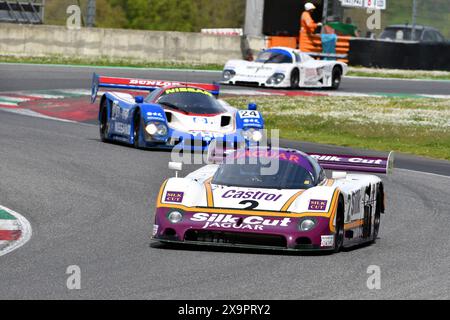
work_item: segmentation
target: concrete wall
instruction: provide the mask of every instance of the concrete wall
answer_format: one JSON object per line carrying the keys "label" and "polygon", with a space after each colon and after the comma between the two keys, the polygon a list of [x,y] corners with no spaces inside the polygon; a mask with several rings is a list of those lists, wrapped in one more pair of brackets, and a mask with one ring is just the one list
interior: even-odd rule
{"label": "concrete wall", "polygon": [[[113,60],[128,59],[142,61],[159,61],[197,63],[211,63],[222,64],[231,59],[238,59],[242,58],[241,47],[241,38],[237,36],[223,36],[207,35],[196,33],[144,31],[113,29],[85,28],[78,30],[71,30],[61,26],[42,26],[7,24],[0,24],[0,54],[6,55],[41,56],[56,55],[79,58],[92,58],[105,57]],[[264,39],[251,39],[252,49],[258,50],[264,47]]]}

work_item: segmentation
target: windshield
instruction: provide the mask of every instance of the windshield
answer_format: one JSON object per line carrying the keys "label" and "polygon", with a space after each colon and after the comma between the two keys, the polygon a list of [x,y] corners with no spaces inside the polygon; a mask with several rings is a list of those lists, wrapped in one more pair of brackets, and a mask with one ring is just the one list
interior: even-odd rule
{"label": "windshield", "polygon": [[175,88],[173,89],[167,89],[157,102],[158,103],[168,108],[187,113],[202,114],[218,114],[226,112],[226,111],[210,93],[201,89],[191,88]]}
{"label": "windshield", "polygon": [[288,51],[280,50],[268,50],[261,52],[258,56],[255,62],[266,63],[293,63],[292,58]]}
{"label": "windshield", "polygon": [[278,169],[276,173],[267,175],[263,173],[273,164],[269,164],[270,158],[265,158],[255,163],[246,159],[245,164],[222,164],[217,171],[213,178],[212,183],[218,185],[255,188],[280,189],[308,189],[317,185],[319,179],[316,174],[316,170],[306,157],[288,155],[285,161],[280,159]]}
{"label": "windshield", "polygon": [[[412,29],[410,28],[388,28],[383,31],[383,32],[380,37],[381,39],[392,40],[412,40],[411,36],[412,34]],[[417,40],[421,39],[422,34],[423,30],[421,29],[416,29],[415,32],[415,40]]]}

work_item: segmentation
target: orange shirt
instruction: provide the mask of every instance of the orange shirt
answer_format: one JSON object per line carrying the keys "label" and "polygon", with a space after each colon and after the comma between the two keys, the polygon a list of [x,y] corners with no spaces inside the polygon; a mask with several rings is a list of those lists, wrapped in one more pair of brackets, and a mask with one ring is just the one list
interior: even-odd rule
{"label": "orange shirt", "polygon": [[301,19],[301,27],[299,41],[299,49],[305,52],[309,52],[311,49],[313,38],[312,36],[318,26],[317,25],[312,18],[310,12],[306,11],[305,10],[302,14]]}
{"label": "orange shirt", "polygon": [[314,32],[317,27],[317,25],[312,18],[310,12],[306,11],[305,10],[302,14],[301,19],[301,32],[310,33],[310,34],[314,33]]}

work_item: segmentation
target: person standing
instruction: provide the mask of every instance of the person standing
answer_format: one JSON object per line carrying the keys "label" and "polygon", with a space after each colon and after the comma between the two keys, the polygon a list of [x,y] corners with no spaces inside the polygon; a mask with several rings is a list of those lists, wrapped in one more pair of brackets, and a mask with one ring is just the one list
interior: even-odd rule
{"label": "person standing", "polygon": [[309,2],[305,4],[305,11],[302,13],[300,27],[301,25],[300,36],[300,48],[302,47],[302,43],[308,43],[312,42],[312,36],[317,28],[323,25],[321,24],[323,23],[316,23],[313,19],[311,15],[312,13],[316,8],[316,7],[313,3]]}

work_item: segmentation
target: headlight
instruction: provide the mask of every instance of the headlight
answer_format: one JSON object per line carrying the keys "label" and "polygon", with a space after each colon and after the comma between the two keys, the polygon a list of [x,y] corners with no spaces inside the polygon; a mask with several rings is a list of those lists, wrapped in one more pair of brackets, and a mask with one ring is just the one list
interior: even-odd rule
{"label": "headlight", "polygon": [[178,223],[182,221],[183,217],[182,213],[178,211],[173,211],[169,213],[168,218],[169,221],[174,224]]}
{"label": "headlight", "polygon": [[311,218],[306,218],[308,219],[301,220],[299,224],[299,227],[300,231],[309,231],[313,229],[316,225],[316,221],[315,220]]}
{"label": "headlight", "polygon": [[148,125],[147,124],[146,130],[150,135],[154,135],[156,134],[158,129],[157,130],[157,125],[153,123],[152,123]]}
{"label": "headlight", "polygon": [[231,80],[236,74],[237,73],[233,70],[224,70],[223,75],[223,79],[226,81]]}
{"label": "headlight", "polygon": [[154,135],[163,136],[167,135],[168,131],[167,126],[161,123],[151,123],[146,126],[146,130],[149,135],[154,136]]}
{"label": "headlight", "polygon": [[261,132],[259,130],[252,128],[249,129],[245,130],[242,131],[242,135],[246,140],[254,142],[258,142],[262,140],[263,136]]}
{"label": "headlight", "polygon": [[285,75],[281,73],[276,73],[267,80],[267,84],[271,85],[272,84],[279,84],[285,79]]}

